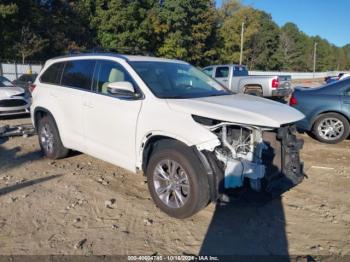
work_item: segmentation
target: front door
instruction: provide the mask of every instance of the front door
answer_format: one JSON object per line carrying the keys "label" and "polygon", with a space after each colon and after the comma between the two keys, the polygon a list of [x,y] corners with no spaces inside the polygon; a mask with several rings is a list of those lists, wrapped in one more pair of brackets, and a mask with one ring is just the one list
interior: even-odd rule
{"label": "front door", "polygon": [[95,72],[93,77],[94,93],[86,93],[83,99],[84,130],[86,139],[87,153],[96,157],[133,171],[134,171],[136,159],[135,146],[137,123],[138,117],[142,104],[142,100],[138,99],[126,99],[115,96],[108,93],[107,87],[109,83],[114,82],[125,81],[130,82],[135,86],[137,86],[126,70],[117,62],[106,60],[97,60],[96,65]]}
{"label": "front door", "polygon": [[224,85],[225,87],[230,88],[229,85],[229,67],[227,66],[218,66],[220,67],[216,67],[215,75],[215,79]]}

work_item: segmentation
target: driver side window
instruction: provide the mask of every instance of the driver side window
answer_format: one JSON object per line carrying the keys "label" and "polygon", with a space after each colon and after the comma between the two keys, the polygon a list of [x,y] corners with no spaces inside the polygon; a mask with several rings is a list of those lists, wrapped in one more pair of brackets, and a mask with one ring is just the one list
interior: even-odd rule
{"label": "driver side window", "polygon": [[94,89],[97,93],[104,94],[108,94],[108,84],[114,82],[125,82],[125,81],[134,83],[133,82],[131,77],[128,73],[122,66],[115,62],[105,60],[107,61],[97,61],[94,77]]}

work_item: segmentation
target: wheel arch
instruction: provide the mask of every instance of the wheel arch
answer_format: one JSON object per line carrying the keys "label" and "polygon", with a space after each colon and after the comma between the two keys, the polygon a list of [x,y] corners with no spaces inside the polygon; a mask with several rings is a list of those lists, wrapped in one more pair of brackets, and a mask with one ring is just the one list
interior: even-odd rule
{"label": "wheel arch", "polygon": [[141,145],[140,154],[140,161],[139,168],[143,171],[144,175],[151,155],[155,147],[155,145],[161,141],[170,140],[179,142],[189,147],[192,146],[186,141],[181,140],[177,137],[169,135],[153,133],[149,133],[145,138]]}
{"label": "wheel arch", "polygon": [[63,140],[61,135],[61,131],[53,114],[47,109],[43,107],[37,107],[34,109],[33,116],[33,121],[35,129],[37,132],[38,124],[38,120],[42,117],[46,115],[50,116],[52,119],[57,129],[59,135],[62,141],[63,145],[65,145],[64,141]]}
{"label": "wheel arch", "polygon": [[262,85],[258,84],[245,84],[243,88],[243,92],[245,93],[249,90],[261,90],[262,94],[264,93],[263,90],[263,89]]}
{"label": "wheel arch", "polygon": [[343,113],[336,110],[328,110],[326,111],[322,111],[322,112],[317,114],[312,118],[311,123],[311,130],[314,126],[316,121],[322,116],[328,113],[333,113],[338,114],[344,117],[349,123],[350,125],[350,118]]}
{"label": "wheel arch", "polygon": [[48,109],[41,107],[36,107],[34,111],[33,120],[35,129],[37,129],[37,124],[39,119],[45,115],[50,115],[53,119],[55,122],[57,127],[57,124],[53,115]]}

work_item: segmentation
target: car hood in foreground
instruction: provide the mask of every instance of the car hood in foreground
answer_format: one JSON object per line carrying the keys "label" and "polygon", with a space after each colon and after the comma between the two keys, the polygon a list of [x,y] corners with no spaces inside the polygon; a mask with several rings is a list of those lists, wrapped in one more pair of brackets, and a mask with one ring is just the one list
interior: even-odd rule
{"label": "car hood in foreground", "polygon": [[0,87],[0,99],[12,98],[10,97],[15,96],[23,93],[26,91],[22,88],[18,87]]}
{"label": "car hood in foreground", "polygon": [[285,104],[249,95],[237,94],[238,95],[217,96],[188,99],[168,99],[167,102],[171,109],[182,112],[218,120],[256,126],[277,128],[284,124],[296,122],[304,118],[303,114],[297,110]]}

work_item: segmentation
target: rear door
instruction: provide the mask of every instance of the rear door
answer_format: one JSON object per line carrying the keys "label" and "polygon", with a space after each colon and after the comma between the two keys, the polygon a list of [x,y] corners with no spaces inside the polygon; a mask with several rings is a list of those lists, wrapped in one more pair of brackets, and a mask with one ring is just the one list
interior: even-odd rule
{"label": "rear door", "polygon": [[350,84],[344,88],[342,99],[342,111],[346,113],[348,118],[350,118]]}
{"label": "rear door", "polygon": [[242,79],[250,76],[246,67],[246,66],[239,65],[235,65],[233,66],[232,67],[232,75],[231,86],[231,90],[238,93],[240,91],[240,87],[239,84],[241,80]]}
{"label": "rear door", "polygon": [[86,139],[87,153],[96,157],[115,164],[124,168],[131,170],[135,170],[136,154],[135,146],[137,122],[138,116],[141,109],[142,99],[129,99],[109,94],[107,88],[108,84],[112,82],[131,82],[137,90],[136,83],[122,65],[114,61],[104,60],[97,60],[94,78],[94,93],[85,93],[83,105],[84,127]]}
{"label": "rear door", "polygon": [[60,86],[57,85],[50,88],[51,100],[56,102],[57,120],[62,137],[68,147],[81,151],[85,151],[85,142],[83,129],[82,98],[86,92],[91,92],[92,88],[92,80],[95,64],[95,60],[70,60],[65,62],[63,72],[60,83]]}
{"label": "rear door", "polygon": [[215,70],[215,79],[224,85],[225,87],[230,88],[229,85],[229,70],[230,72],[229,66],[217,66]]}

